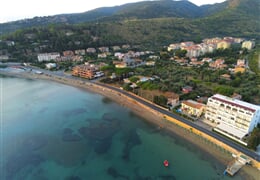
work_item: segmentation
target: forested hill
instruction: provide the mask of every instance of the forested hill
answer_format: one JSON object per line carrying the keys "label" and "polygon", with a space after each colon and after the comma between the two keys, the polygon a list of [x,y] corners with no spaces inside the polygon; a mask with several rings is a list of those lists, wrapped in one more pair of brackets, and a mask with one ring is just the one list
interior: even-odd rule
{"label": "forested hill", "polygon": [[259,0],[228,0],[224,2],[211,5],[196,6],[196,5],[188,1],[184,0],[180,1],[166,0],[157,0],[155,1],[145,1],[134,3],[125,4],[120,6],[110,7],[105,7],[96,9],[82,13],[70,14],[64,14],[52,16],[40,17],[35,17],[31,19],[27,19],[6,23],[0,24],[0,34],[2,34],[24,28],[39,26],[43,27],[52,24],[75,24],[89,22],[117,21],[122,20],[142,19],[161,18],[167,18],[171,17],[180,18],[190,18],[190,19],[206,17],[217,14],[221,14],[225,11],[235,9],[242,12],[242,15],[248,16],[252,15],[256,18],[258,18],[259,6]]}
{"label": "forested hill", "polygon": [[[257,38],[260,37],[260,22],[258,14],[259,8],[259,0],[230,0],[223,3],[208,6],[208,7],[203,6],[199,8],[211,9],[216,12],[210,16],[196,17],[198,18],[169,17],[149,18],[151,19],[132,17],[129,15],[124,17],[124,19],[116,20],[119,16],[114,15],[114,20],[99,21],[94,23],[90,22],[72,25],[68,23],[48,24],[38,27],[32,27],[2,36],[2,40],[14,41],[16,45],[13,50],[8,47],[12,52],[16,52],[19,56],[25,52],[46,52],[61,51],[69,49],[77,49],[89,47],[107,46],[128,44],[141,46],[145,48],[159,48],[170,43],[188,40],[199,42],[204,38],[220,36],[221,37],[225,36],[242,37],[250,39],[252,38],[258,40]],[[134,7],[139,3],[134,3],[123,6],[118,6],[115,13],[132,14],[130,7]],[[139,2],[144,4],[163,3],[172,3],[172,1],[166,0],[160,1]],[[186,1],[178,2],[178,3],[189,4],[198,8],[198,7]],[[108,7],[107,14],[111,12]],[[206,9],[202,12],[207,14]],[[126,11],[124,7],[129,6]],[[135,7],[140,8],[145,6]]]}

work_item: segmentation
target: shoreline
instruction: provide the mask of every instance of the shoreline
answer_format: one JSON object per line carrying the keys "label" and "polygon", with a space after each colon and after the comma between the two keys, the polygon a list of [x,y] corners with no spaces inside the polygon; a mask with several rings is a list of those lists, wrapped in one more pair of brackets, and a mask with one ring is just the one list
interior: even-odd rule
{"label": "shoreline", "polygon": [[[64,78],[56,76],[52,76],[44,74],[35,74],[27,72],[22,72],[17,73],[11,72],[4,72],[0,71],[0,74],[13,77],[21,78],[34,79],[38,79],[57,82],[85,90],[91,92],[96,93],[108,98],[122,106],[126,107],[132,111],[135,114],[139,116],[146,121],[153,124],[157,126],[159,130],[165,130],[171,134],[174,134],[182,138],[191,143],[203,151],[211,156],[219,162],[224,165],[226,165],[232,160],[232,156],[226,151],[223,152],[219,149],[213,145],[206,141],[200,138],[194,134],[165,119],[164,115],[145,107],[136,102],[132,99],[128,97],[122,98],[120,94],[108,89],[95,85],[90,82],[85,82],[79,79],[74,79]],[[239,175],[248,179],[256,179],[260,176],[260,172],[256,168],[249,166],[244,166],[238,173]]]}

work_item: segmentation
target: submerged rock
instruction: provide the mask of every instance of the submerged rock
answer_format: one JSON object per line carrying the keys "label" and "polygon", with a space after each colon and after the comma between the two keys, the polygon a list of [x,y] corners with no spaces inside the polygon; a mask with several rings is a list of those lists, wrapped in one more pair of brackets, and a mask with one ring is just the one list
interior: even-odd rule
{"label": "submerged rock", "polygon": [[111,113],[104,113],[104,116],[103,114],[102,119],[109,121],[113,120],[114,119],[115,119]]}
{"label": "submerged rock", "polygon": [[31,166],[33,167],[38,165],[44,161],[45,161],[45,159],[39,155],[29,152],[23,152],[23,153],[12,157],[9,159],[8,160],[4,168],[5,174],[6,179],[13,179],[18,172],[30,165]]}
{"label": "submerged rock", "polygon": [[24,148],[29,151],[35,151],[40,149],[46,146],[48,142],[46,137],[38,135],[36,136],[32,136],[24,140],[23,144],[23,148]]}
{"label": "submerged rock", "polygon": [[62,139],[64,141],[71,142],[72,140],[72,142],[76,141],[80,141],[81,139],[81,137],[77,134],[74,133],[72,129],[68,128],[66,128],[63,130]]}
{"label": "submerged rock", "polygon": [[112,138],[116,132],[120,129],[120,125],[119,121],[115,119],[110,117],[111,116],[107,114],[103,119],[105,120],[101,121],[90,121],[90,123],[88,127],[82,127],[78,130],[79,134],[89,140],[89,142],[94,148],[95,152],[100,154],[103,153],[107,152],[107,151],[110,147],[112,142]]}
{"label": "submerged rock", "polygon": [[81,180],[81,178],[77,176],[68,176],[70,177],[66,177],[65,180]]}
{"label": "submerged rock", "polygon": [[107,170],[107,174],[108,174],[114,178],[121,178],[129,180],[128,179],[130,178],[126,176],[119,173],[118,172],[115,168],[111,167],[110,166]]}
{"label": "submerged rock", "polygon": [[88,111],[86,109],[82,108],[77,108],[79,109],[75,109],[64,112],[63,115],[66,117],[74,116],[80,114],[86,113]]}
{"label": "submerged rock", "polygon": [[106,139],[111,137],[118,131],[119,127],[119,126],[114,124],[114,123],[99,122],[97,123],[92,123],[87,127],[82,127],[79,129],[79,133],[86,138],[89,138],[97,140],[101,140]]}
{"label": "submerged rock", "polygon": [[176,177],[172,175],[162,175],[158,177],[162,180],[176,180]]}
{"label": "submerged rock", "polygon": [[136,131],[136,129],[133,129],[129,131],[127,135],[126,140],[125,146],[123,150],[123,159],[128,160],[129,160],[129,158],[130,152],[133,147],[141,144],[142,143],[140,138]]}
{"label": "submerged rock", "polygon": [[95,152],[99,154],[102,154],[107,152],[110,147],[112,142],[111,138],[107,138],[109,139],[104,139],[100,141],[95,141],[93,145],[94,147]]}

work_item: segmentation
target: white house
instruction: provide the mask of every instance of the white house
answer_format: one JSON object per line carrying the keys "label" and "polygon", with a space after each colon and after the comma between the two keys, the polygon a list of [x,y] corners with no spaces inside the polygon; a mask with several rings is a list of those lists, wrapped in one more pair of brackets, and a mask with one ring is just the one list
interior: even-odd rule
{"label": "white house", "polygon": [[60,58],[60,53],[54,52],[50,53],[42,53],[38,54],[37,58],[38,56],[38,61],[40,62],[45,61],[56,60],[56,58]]}

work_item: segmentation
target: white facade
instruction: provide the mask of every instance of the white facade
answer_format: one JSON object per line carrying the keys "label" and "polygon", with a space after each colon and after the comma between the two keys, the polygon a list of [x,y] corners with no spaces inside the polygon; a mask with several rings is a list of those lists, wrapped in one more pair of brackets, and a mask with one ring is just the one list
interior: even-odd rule
{"label": "white facade", "polygon": [[54,53],[56,52],[52,53],[44,53],[38,54],[38,60],[39,62],[46,61],[55,60],[57,60],[55,59],[60,57],[60,53]]}
{"label": "white facade", "polygon": [[253,49],[255,46],[255,42],[253,41],[244,41],[242,44],[242,48],[245,48],[249,50]]}
{"label": "white facade", "polygon": [[218,125],[216,128],[217,131],[222,133],[238,141],[240,141],[244,136],[252,131],[257,125],[260,121],[260,106],[255,105],[239,100],[230,98],[222,95],[216,94],[208,99],[205,117],[208,120],[216,122]]}

